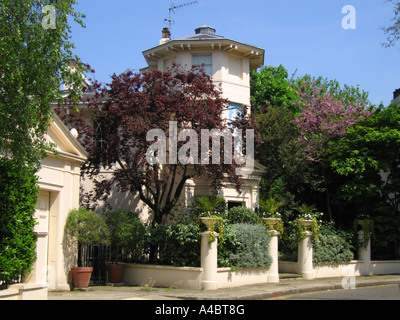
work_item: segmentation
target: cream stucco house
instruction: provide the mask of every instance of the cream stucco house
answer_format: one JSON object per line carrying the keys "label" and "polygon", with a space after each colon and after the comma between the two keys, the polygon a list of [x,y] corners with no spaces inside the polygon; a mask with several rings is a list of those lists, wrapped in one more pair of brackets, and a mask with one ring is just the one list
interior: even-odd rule
{"label": "cream stucco house", "polygon": [[[162,32],[162,38],[157,46],[142,52],[148,64],[147,69],[165,71],[172,67],[173,63],[186,67],[203,66],[207,74],[212,77],[214,84],[222,88],[222,96],[230,102],[229,109],[225,111],[223,116],[228,119],[233,119],[238,111],[244,106],[250,107],[250,72],[263,66],[265,51],[260,48],[217,35],[215,29],[206,24],[196,29],[194,35],[172,40],[169,28],[164,28]],[[238,205],[256,209],[259,195],[259,183],[264,170],[262,165],[254,161],[254,170],[249,174],[243,174],[244,183],[242,193],[238,193],[233,185],[225,184],[219,195],[225,199],[229,207]],[[186,185],[185,195],[190,198],[200,195],[208,195],[210,187],[202,181],[189,181]]]}
{"label": "cream stucco house", "polygon": [[[237,112],[244,106],[250,106],[250,73],[264,64],[265,51],[260,48],[217,35],[214,28],[204,25],[195,30],[194,35],[172,40],[169,28],[164,28],[162,32],[162,38],[156,46],[143,52],[144,57],[148,65],[141,71],[154,70],[167,71],[175,63],[183,67],[204,66],[205,70],[212,78],[215,84],[222,88],[222,97],[230,101],[229,109],[225,110],[223,116],[228,119],[233,119]],[[259,184],[265,168],[254,160],[254,169],[248,174],[243,174],[243,191],[239,194],[236,190],[234,185],[226,183],[218,196],[224,197],[229,207],[236,206],[244,206],[249,208],[256,209],[258,204],[259,190]],[[113,207],[141,211],[142,220],[146,221],[150,213],[145,205],[135,197],[118,194],[114,191],[108,200]],[[187,203],[194,197],[202,195],[210,195],[211,189],[205,181],[193,179],[188,181],[183,192],[183,200]],[[91,190],[91,181],[84,181],[84,189]],[[103,170],[102,174],[106,177],[110,173]],[[98,209],[102,209],[101,202]]]}

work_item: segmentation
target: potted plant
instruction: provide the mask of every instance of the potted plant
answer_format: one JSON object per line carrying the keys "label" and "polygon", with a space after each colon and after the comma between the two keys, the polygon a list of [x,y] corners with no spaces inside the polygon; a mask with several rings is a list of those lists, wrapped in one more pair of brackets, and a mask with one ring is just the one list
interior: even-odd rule
{"label": "potted plant", "polygon": [[354,220],[354,224],[353,229],[354,227],[354,233],[357,233],[358,229],[358,227],[362,227],[361,228],[364,232],[363,240],[359,245],[365,248],[367,247],[370,240],[375,237],[373,220],[367,215],[360,215]]}
{"label": "potted plant", "polygon": [[111,283],[122,283],[125,269],[125,263],[128,259],[134,261],[138,259],[141,255],[145,238],[145,229],[136,212],[122,211],[115,211],[113,212],[109,212],[105,214],[105,220],[110,232],[111,260],[107,267],[108,271],[108,281]]}
{"label": "potted plant", "polygon": [[286,204],[285,203],[277,201],[275,198],[271,197],[265,201],[260,199],[260,203],[261,218],[262,224],[266,226],[270,230],[274,230],[279,232],[281,237],[283,233],[283,223],[281,218],[281,214],[277,211]]}
{"label": "potted plant", "polygon": [[223,197],[210,196],[203,196],[197,198],[195,204],[195,209],[198,215],[196,219],[199,226],[201,221],[207,228],[210,234],[209,239],[210,244],[215,241],[215,235],[214,233],[217,229],[221,239],[223,240],[223,226],[224,214],[226,217],[226,203]]}
{"label": "potted plant", "polygon": [[[68,238],[73,242],[77,243],[78,250],[78,264],[86,264],[79,260],[79,255],[82,256],[85,245],[92,245],[109,244],[109,230],[103,219],[96,212],[83,208],[75,209],[70,211],[67,218],[65,229]],[[79,265],[76,267],[71,268],[74,286],[76,288],[86,288],[89,286],[91,274],[94,268],[84,265]]]}
{"label": "potted plant", "polygon": [[215,231],[218,230],[219,235],[223,241],[223,219],[221,215],[218,211],[206,211],[208,212],[203,212],[199,215],[198,220],[202,222],[207,228],[208,232],[210,233],[209,238],[209,243],[211,243],[215,241]]}
{"label": "potted plant", "polygon": [[305,231],[311,231],[313,235],[311,240],[316,241],[319,237],[319,230],[318,219],[324,214],[317,211],[316,207],[313,205],[302,204],[301,206],[293,209],[299,212],[300,214],[294,222],[296,229],[297,237],[299,241],[305,238]]}

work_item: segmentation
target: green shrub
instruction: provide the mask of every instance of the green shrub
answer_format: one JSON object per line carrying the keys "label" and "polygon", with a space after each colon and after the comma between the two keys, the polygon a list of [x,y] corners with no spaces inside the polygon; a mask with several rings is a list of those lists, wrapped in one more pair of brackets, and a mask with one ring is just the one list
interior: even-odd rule
{"label": "green shrub", "polygon": [[349,262],[353,259],[354,255],[352,251],[353,247],[351,244],[352,238],[352,234],[343,231],[335,228],[334,223],[330,222],[322,223],[319,239],[314,243],[313,262],[318,263],[330,262],[337,263]]}
{"label": "green shrub", "polygon": [[110,244],[110,235],[109,230],[103,218],[97,213],[93,211],[88,210],[85,208],[81,208],[79,209],[74,209],[69,212],[66,222],[65,228],[67,236],[71,238],[71,240],[75,239],[80,245],[87,244],[91,245]]}
{"label": "green shrub", "polygon": [[150,263],[162,265],[168,265],[184,267],[184,266],[199,267],[200,265],[200,250],[201,240],[200,229],[194,222],[187,224],[178,223],[171,225],[157,225],[147,231],[147,244],[148,250],[155,249],[156,251]]}
{"label": "green shrub", "polygon": [[244,268],[250,268],[267,267],[271,265],[272,259],[269,253],[269,247],[270,237],[266,229],[259,224],[235,224],[231,225],[226,225],[225,234],[225,241],[219,244],[219,267]]}
{"label": "green shrub", "polygon": [[209,196],[200,196],[202,197],[197,197],[194,201],[194,212],[196,217],[202,214],[202,213],[211,212],[217,212],[223,216],[226,212],[226,202],[223,197]]}
{"label": "green shrub", "polygon": [[34,217],[38,194],[37,179],[35,176],[35,170],[28,168],[22,168],[18,166],[9,159],[0,158],[0,281],[5,283],[10,282],[31,271],[32,265],[36,258],[35,250],[37,237],[33,232],[36,223]]}
{"label": "green shrub", "polygon": [[140,220],[138,216],[138,213],[134,212],[119,210],[121,211],[111,211],[104,214],[105,221],[110,231],[111,251],[111,259],[114,263],[125,262],[139,262],[143,253],[146,232],[146,228]]}
{"label": "green shrub", "polygon": [[[319,238],[313,242],[313,263],[320,263],[328,262],[337,263],[342,263],[351,261],[353,258],[352,233],[347,233],[335,227],[334,222],[325,222],[320,225]],[[294,224],[288,224],[285,228],[285,234],[279,245],[279,259],[283,261],[297,261],[298,240],[296,234]]]}
{"label": "green shrub", "polygon": [[229,210],[228,215],[228,220],[230,224],[242,224],[240,223],[249,224],[258,224],[259,222],[259,218],[257,214],[252,210],[248,208],[242,207],[234,207]]}

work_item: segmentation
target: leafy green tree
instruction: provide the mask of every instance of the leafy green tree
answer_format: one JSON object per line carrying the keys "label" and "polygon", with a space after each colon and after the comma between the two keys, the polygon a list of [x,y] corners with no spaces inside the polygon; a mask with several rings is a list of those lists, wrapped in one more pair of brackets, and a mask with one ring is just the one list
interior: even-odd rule
{"label": "leafy green tree", "polygon": [[[324,97],[328,97],[342,108],[343,114],[347,109],[351,110],[356,105],[365,105],[367,109],[370,105],[367,92],[363,91],[357,86],[342,85],[336,80],[331,80],[321,77],[313,77],[307,74],[297,78],[289,77],[288,72],[283,66],[262,68],[259,72],[253,72],[251,80],[251,92],[255,110],[254,114],[258,131],[262,138],[262,144],[257,150],[257,159],[266,167],[266,171],[261,182],[261,198],[266,199],[270,196],[284,197],[293,206],[297,201],[304,202],[316,202],[310,196],[320,197],[320,192],[325,192],[328,204],[330,195],[326,192],[328,185],[327,175],[330,173],[322,166],[322,162],[316,162],[308,161],[304,156],[304,145],[309,146],[312,141],[318,141],[321,136],[320,132],[313,132],[307,136],[307,140],[301,138],[304,133],[296,122],[296,119],[311,119],[317,117],[317,113],[308,112],[304,105],[313,100],[326,101]],[[328,118],[326,122],[332,129],[336,120],[341,120],[341,116]],[[321,107],[318,111],[320,115],[327,109]],[[302,146],[299,141],[308,142]],[[323,135],[330,141],[331,136]],[[322,125],[317,128],[325,129]],[[305,95],[311,99],[304,99]],[[326,209],[330,211],[329,204]],[[304,124],[310,124],[305,120]]]}
{"label": "leafy green tree", "polygon": [[261,109],[269,105],[276,106],[295,112],[297,110],[293,104],[293,101],[297,100],[296,88],[289,76],[287,71],[284,66],[281,65],[277,67],[269,66],[264,67],[259,71],[253,71],[251,75],[251,97],[255,105],[257,111],[261,111]]}
{"label": "leafy green tree", "polygon": [[400,105],[392,105],[387,108],[380,109],[372,116],[359,123],[336,143],[331,143],[329,161],[332,168],[343,179],[337,192],[341,200],[346,200],[348,206],[352,204],[354,214],[365,214],[373,218],[376,228],[377,242],[379,246],[384,246],[393,241],[399,236],[398,232],[400,224]]}
{"label": "leafy green tree", "polygon": [[329,95],[334,97],[338,100],[342,102],[346,107],[351,107],[351,105],[358,104],[369,106],[371,105],[369,98],[369,93],[365,91],[360,89],[358,85],[356,86],[346,85],[348,84],[341,85],[336,79],[332,80],[321,76],[316,77],[306,74],[301,77],[292,80],[292,82],[295,86],[297,88],[296,93],[300,89],[307,94],[311,95],[316,88],[319,91],[320,95]]}
{"label": "leafy green tree", "polygon": [[393,23],[391,26],[382,28],[385,33],[386,35],[387,33],[387,41],[383,43],[383,46],[387,48],[390,47],[394,46],[396,42],[400,40],[400,1],[398,0],[389,0],[387,1],[393,3],[394,9],[394,18],[392,19]]}
{"label": "leafy green tree", "polygon": [[266,199],[271,196],[283,197],[288,201],[291,193],[297,193],[304,190],[304,185],[308,185],[317,188],[320,183],[310,163],[304,157],[302,151],[298,143],[299,135],[299,131],[294,122],[295,118],[293,113],[282,108],[270,106],[268,112],[257,114],[255,116],[258,131],[262,139],[262,144],[256,151],[257,153],[256,158],[267,168],[261,183],[262,198]]}
{"label": "leafy green tree", "polygon": [[[68,69],[69,59],[80,60],[72,54],[73,44],[68,40],[71,30],[67,17],[72,16],[77,23],[84,27],[82,19],[83,15],[74,11],[75,0],[60,0],[56,1],[34,0],[2,0],[0,4],[0,148],[0,154],[10,156],[16,161],[38,166],[40,158],[50,147],[46,141],[44,136],[49,126],[52,115],[52,103],[56,100],[61,98],[60,88],[62,84],[78,89],[82,82],[81,72],[87,69],[78,62],[75,73]],[[77,92],[72,91],[71,96],[76,98]]]}

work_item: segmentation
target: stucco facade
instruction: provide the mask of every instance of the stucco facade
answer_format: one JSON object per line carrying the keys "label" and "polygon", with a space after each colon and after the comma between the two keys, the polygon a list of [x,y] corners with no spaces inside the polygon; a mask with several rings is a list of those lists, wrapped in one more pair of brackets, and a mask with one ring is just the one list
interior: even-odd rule
{"label": "stucco facade", "polygon": [[35,232],[38,236],[36,252],[37,256],[33,271],[26,278],[25,283],[46,285],[51,290],[71,290],[68,283],[69,271],[74,258],[64,241],[64,227],[68,213],[71,209],[79,208],[80,174],[80,167],[87,157],[86,152],[56,115],[47,133],[47,140],[55,144],[58,155],[50,153],[42,160],[40,170],[38,174],[38,184],[40,189],[38,202],[36,210],[36,218],[38,223],[35,228]]}

